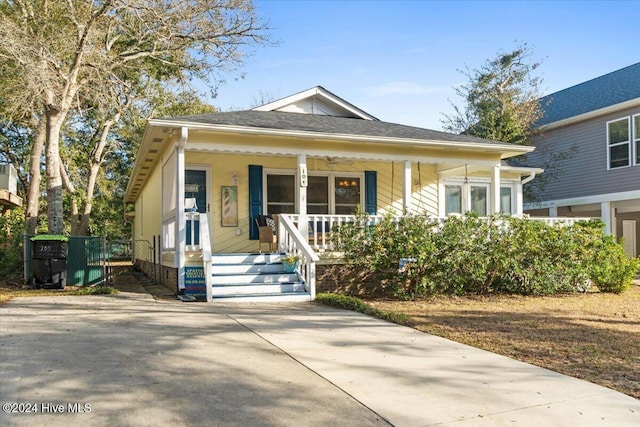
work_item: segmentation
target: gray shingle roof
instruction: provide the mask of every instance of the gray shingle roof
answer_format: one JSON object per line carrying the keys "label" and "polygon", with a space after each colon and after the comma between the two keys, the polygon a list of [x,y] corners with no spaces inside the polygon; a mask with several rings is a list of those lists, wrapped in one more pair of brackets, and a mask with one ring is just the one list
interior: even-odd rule
{"label": "gray shingle roof", "polygon": [[455,134],[375,120],[369,120],[321,115],[317,115],[276,111],[237,111],[167,118],[162,120],[218,125],[311,132],[327,134],[356,136],[410,139],[436,141],[501,145],[512,147],[514,145],[471,136]]}
{"label": "gray shingle roof", "polygon": [[640,97],[640,62],[621,69],[546,96],[540,99],[544,110],[544,117],[538,121],[537,126],[541,126],[617,104]]}

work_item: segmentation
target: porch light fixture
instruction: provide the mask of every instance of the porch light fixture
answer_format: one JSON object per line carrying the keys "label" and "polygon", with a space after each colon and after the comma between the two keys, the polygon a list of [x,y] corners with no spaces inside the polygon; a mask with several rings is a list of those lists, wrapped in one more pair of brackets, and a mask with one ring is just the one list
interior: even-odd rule
{"label": "porch light fixture", "polygon": [[239,183],[239,178],[236,171],[233,171],[232,175],[232,179],[233,185],[237,186]]}

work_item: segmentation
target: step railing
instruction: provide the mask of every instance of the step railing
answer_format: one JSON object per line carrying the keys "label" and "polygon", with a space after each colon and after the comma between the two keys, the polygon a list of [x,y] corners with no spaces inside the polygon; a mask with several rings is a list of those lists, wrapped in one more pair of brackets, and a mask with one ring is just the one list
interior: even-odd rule
{"label": "step railing", "polygon": [[206,213],[199,214],[200,230],[200,239],[205,280],[206,292],[206,298],[207,302],[211,302],[213,298],[212,293],[213,289],[212,262],[212,253],[210,236],[210,232],[208,224],[208,219]]}
{"label": "step railing", "polygon": [[309,293],[311,300],[315,300],[316,288],[316,264],[320,259],[309,244],[306,237],[302,235],[295,224],[292,219],[292,215],[279,215],[277,220],[278,226],[278,243],[280,252],[288,254],[297,255],[300,259],[297,272],[303,279],[305,286],[305,290]]}
{"label": "step railing", "polygon": [[196,212],[184,212],[185,224],[185,236],[186,240],[185,245],[187,251],[197,251],[201,250],[201,243],[203,238],[202,234],[202,218],[207,216]]}

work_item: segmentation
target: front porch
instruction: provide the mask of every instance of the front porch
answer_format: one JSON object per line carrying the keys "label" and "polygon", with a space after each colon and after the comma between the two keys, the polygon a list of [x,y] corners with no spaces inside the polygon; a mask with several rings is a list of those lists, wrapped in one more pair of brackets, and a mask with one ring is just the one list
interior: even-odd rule
{"label": "front porch", "polygon": [[[315,298],[317,283],[317,267],[328,260],[330,264],[340,263],[341,254],[334,252],[333,233],[346,223],[355,221],[358,217],[354,215],[307,215],[305,221],[300,214],[281,214],[276,216],[275,226],[276,246],[274,251],[246,253],[212,253],[208,244],[208,226],[205,213],[186,216],[192,224],[183,228],[190,230],[190,235],[185,240],[192,242],[185,254],[185,266],[177,271],[178,279],[182,274],[185,285],[181,290],[186,294],[208,301],[248,302],[261,301],[311,301]],[[532,221],[541,221],[552,226],[570,225],[590,218],[540,218],[528,218]],[[286,254],[294,254],[300,259],[293,273],[284,271],[282,257]],[[375,225],[386,217],[378,215],[368,216],[368,224]],[[399,222],[402,217],[392,217],[392,221]],[[439,217],[434,220],[442,222],[447,218]]]}

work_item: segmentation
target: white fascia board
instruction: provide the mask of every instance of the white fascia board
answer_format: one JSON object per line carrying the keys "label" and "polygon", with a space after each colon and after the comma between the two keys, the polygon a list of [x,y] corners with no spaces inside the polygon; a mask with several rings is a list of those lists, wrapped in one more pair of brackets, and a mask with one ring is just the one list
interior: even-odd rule
{"label": "white fascia board", "polygon": [[317,93],[317,87],[314,87],[301,92],[297,93],[263,105],[256,107],[251,110],[256,111],[272,111],[277,110],[283,107],[307,98],[312,96]]}
{"label": "white fascia board", "polygon": [[256,128],[228,125],[217,125],[176,121],[156,120],[150,120],[151,125],[177,128],[185,126],[192,130],[206,130],[210,131],[252,135],[275,136],[314,140],[323,140],[380,143],[425,147],[480,150],[491,152],[499,152],[503,154],[502,159],[524,154],[534,151],[536,147],[506,144],[496,145],[483,143],[416,139],[342,134],[328,134],[315,132],[261,128]]}
{"label": "white fascia board", "polygon": [[[495,162],[462,161],[458,160],[457,165],[446,169],[438,170],[437,173],[440,178],[444,178],[458,176],[463,176],[466,172],[467,174],[482,171],[485,169],[489,171],[496,166]],[[508,173],[515,173],[524,176],[534,174],[540,174],[544,172],[545,169],[529,167],[520,167],[504,166],[500,165],[500,171]]]}
{"label": "white fascia board", "polygon": [[505,166],[501,166],[501,170],[505,172],[515,173],[519,173],[522,175],[528,175],[532,173],[540,174],[544,172],[544,169],[535,167],[523,167]]}
{"label": "white fascia board", "polygon": [[588,112],[544,125],[536,129],[542,131],[549,130],[578,122],[618,111],[637,106],[640,106],[640,97],[624,102]]}
{"label": "white fascia board", "polygon": [[187,151],[234,153],[251,154],[278,155],[290,156],[305,155],[310,158],[327,157],[339,158],[368,161],[404,161],[409,160],[426,164],[434,164],[447,163],[462,164],[467,163],[477,165],[483,167],[491,167],[495,165],[496,161],[469,160],[454,158],[431,156],[417,156],[409,154],[400,155],[396,154],[374,153],[350,151],[339,152],[328,150],[322,150],[314,148],[309,149],[288,147],[260,147],[253,145],[221,144],[214,144],[203,142],[190,142],[187,147]]}
{"label": "white fascia board", "polygon": [[369,114],[352,104],[340,98],[321,87],[317,86],[304,91],[272,102],[252,109],[255,111],[272,111],[277,110],[286,106],[317,95],[363,119],[368,120],[377,120],[377,118]]}
{"label": "white fascia board", "polygon": [[598,195],[587,196],[571,198],[553,200],[541,202],[529,203],[525,204],[524,209],[539,209],[590,204],[608,202],[614,202],[635,199],[640,199],[640,190],[633,190],[631,191],[613,193],[609,193]]}

